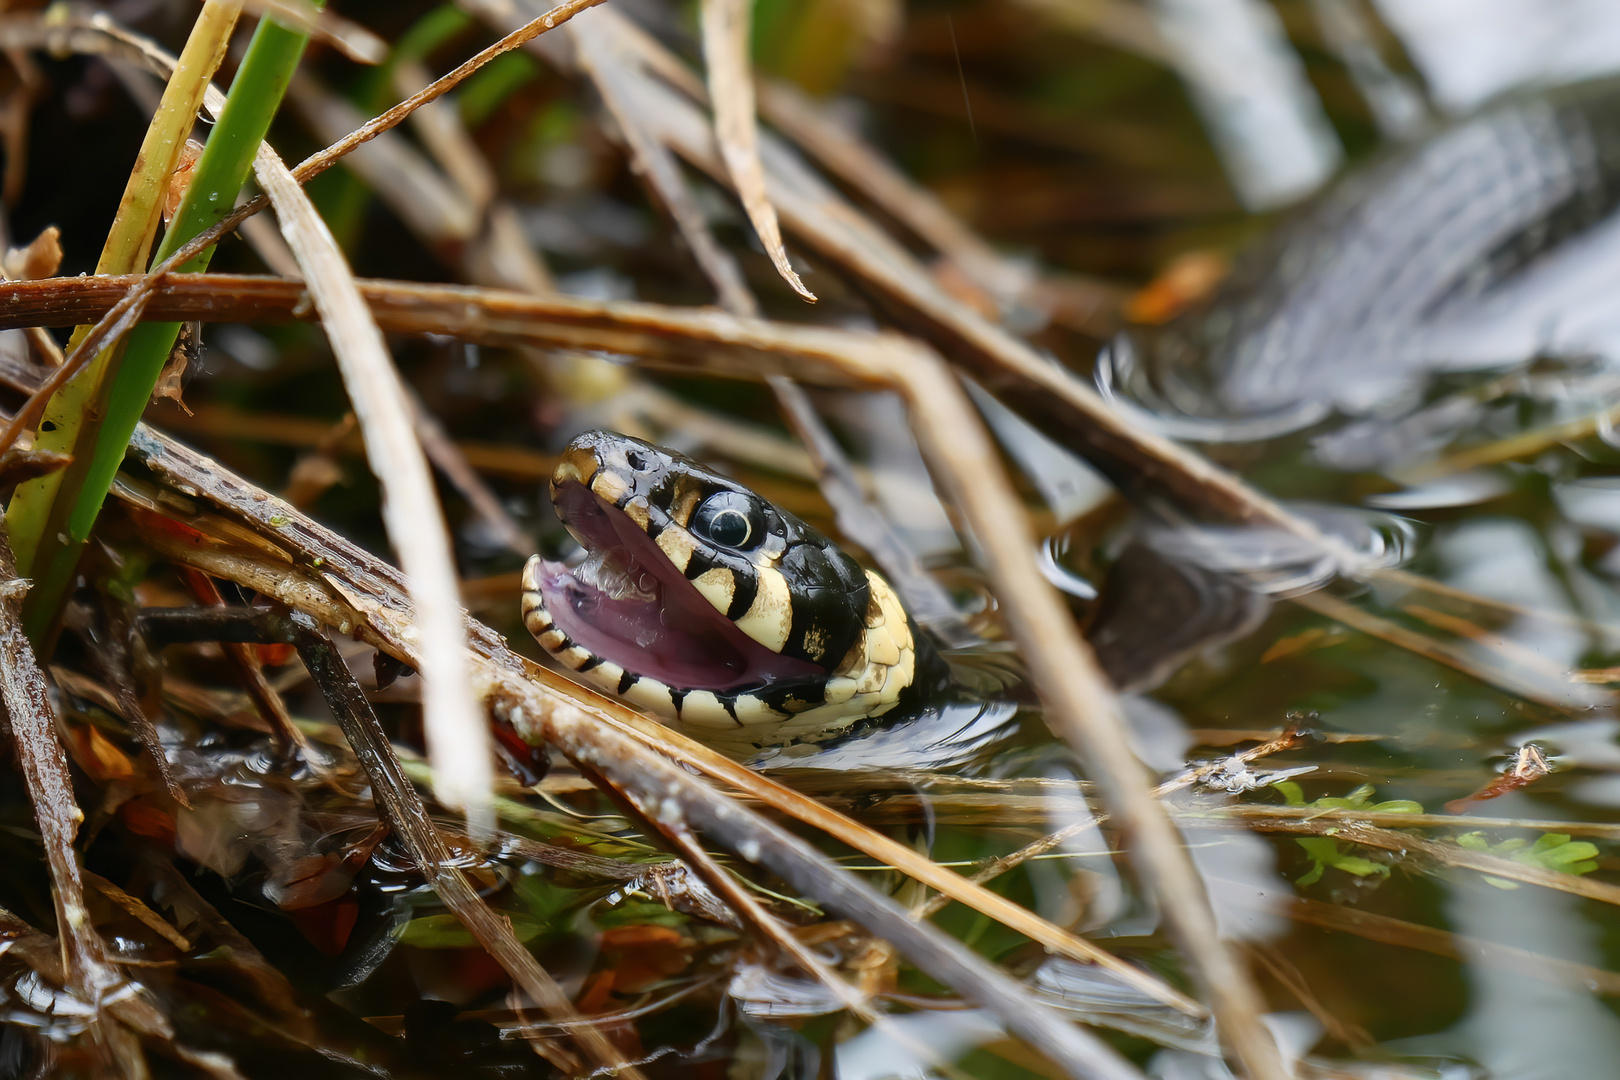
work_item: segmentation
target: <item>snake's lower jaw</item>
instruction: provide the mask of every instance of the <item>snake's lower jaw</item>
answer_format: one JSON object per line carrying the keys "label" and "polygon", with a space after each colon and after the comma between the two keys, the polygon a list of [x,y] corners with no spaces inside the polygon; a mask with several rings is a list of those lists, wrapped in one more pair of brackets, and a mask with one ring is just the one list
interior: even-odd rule
{"label": "snake's lower jaw", "polygon": [[[910,646],[897,652],[892,665],[863,665],[857,677],[824,674],[768,676],[744,685],[717,689],[685,685],[665,667],[655,667],[655,652],[619,641],[604,644],[594,623],[560,621],[553,612],[569,609],[579,584],[566,566],[532,557],[523,573],[522,615],[526,626],[546,651],[582,681],[704,741],[742,755],[763,747],[802,741],[813,742],[835,736],[859,719],[879,716],[894,708],[914,677],[916,657]],[[594,644],[594,649],[575,639],[565,624]],[[608,600],[609,605],[628,603]]]}

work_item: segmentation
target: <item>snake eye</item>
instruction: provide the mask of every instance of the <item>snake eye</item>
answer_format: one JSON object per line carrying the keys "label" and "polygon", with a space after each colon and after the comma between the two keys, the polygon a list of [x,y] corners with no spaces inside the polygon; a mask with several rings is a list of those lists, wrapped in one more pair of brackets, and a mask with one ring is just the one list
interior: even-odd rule
{"label": "snake eye", "polygon": [[697,536],[718,546],[736,549],[747,549],[755,546],[764,539],[763,517],[755,500],[740,492],[722,491],[709,497],[696,510],[690,528]]}

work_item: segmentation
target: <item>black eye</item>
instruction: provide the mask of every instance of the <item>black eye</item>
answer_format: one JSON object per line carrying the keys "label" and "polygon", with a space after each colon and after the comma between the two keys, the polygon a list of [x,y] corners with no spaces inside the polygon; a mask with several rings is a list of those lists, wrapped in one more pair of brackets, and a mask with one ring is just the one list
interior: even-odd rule
{"label": "black eye", "polygon": [[763,517],[755,501],[740,492],[722,491],[711,496],[699,506],[692,520],[691,529],[694,534],[719,546],[740,549],[755,547],[764,537]]}

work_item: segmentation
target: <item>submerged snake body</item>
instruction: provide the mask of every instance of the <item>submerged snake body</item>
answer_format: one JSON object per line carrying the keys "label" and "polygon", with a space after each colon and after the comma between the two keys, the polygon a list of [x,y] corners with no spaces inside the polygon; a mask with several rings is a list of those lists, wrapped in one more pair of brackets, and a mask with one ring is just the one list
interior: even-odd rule
{"label": "submerged snake body", "polygon": [[882,576],[862,568],[821,533],[727,478],[688,458],[623,435],[593,430],[570,442],[552,476],[551,494],[561,520],[588,553],[574,568],[532,557],[523,574],[522,614],[527,627],[549,654],[588,682],[705,741],[739,751],[798,742],[819,742],[844,734],[858,721],[891,712],[904,697],[942,682],[942,665]]}
{"label": "submerged snake body", "polygon": [[[1213,442],[1241,442],[1272,438],[1340,415],[1370,417],[1387,429],[1394,406],[1425,400],[1418,392],[1433,375],[1521,369],[1538,357],[1620,362],[1620,323],[1613,300],[1620,264],[1620,79],[1612,78],[1513,96],[1410,147],[1331,190],[1242,259],[1208,305],[1162,327],[1137,327],[1120,335],[1099,359],[1098,378],[1111,398],[1146,409],[1155,428],[1174,437]],[[1343,463],[1355,471],[1385,464],[1377,459]]]}

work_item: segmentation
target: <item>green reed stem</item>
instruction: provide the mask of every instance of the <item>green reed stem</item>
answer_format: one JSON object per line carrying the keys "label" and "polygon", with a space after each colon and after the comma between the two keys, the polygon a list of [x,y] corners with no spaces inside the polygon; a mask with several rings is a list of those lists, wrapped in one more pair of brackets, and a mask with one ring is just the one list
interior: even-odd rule
{"label": "green reed stem", "polygon": [[[108,348],[86,372],[66,385],[46,409],[40,438],[54,437],[74,459],[50,490],[25,496],[21,486],[8,515],[14,527],[41,521],[44,528],[30,529],[30,574],[35,582],[24,606],[25,628],[37,642],[46,635],[71,584],[80,553],[106,497],[129,442],[175,344],[180,323],[144,323],[129,333],[121,349]],[[262,18],[193,173],[191,183],[153,260],[154,265],[231,212],[308,40],[306,35]],[[205,271],[212,255],[211,249],[181,267],[185,272]]]}
{"label": "green reed stem", "polygon": [[[97,266],[99,274],[124,274],[138,271],[144,264],[158,227],[169,182],[209,82],[223,55],[240,11],[240,0],[208,0],[198,17],[146,133]],[[66,476],[59,473],[20,485],[7,510],[7,523],[19,573],[34,574],[37,550],[47,532],[48,516]],[[99,354],[86,371],[67,385],[50,401],[34,443],[37,448],[70,454],[89,401],[116,349],[110,348]],[[89,327],[78,327],[70,341],[69,352],[87,335]]]}

